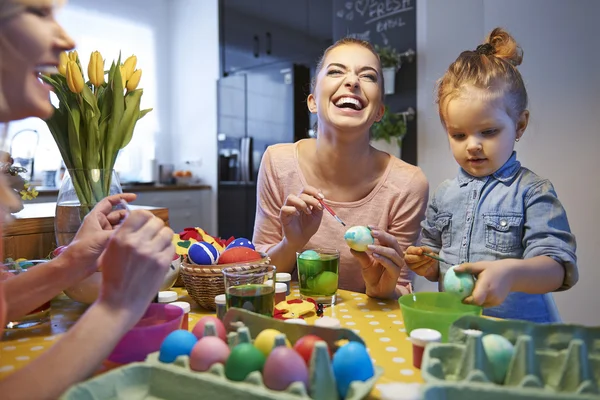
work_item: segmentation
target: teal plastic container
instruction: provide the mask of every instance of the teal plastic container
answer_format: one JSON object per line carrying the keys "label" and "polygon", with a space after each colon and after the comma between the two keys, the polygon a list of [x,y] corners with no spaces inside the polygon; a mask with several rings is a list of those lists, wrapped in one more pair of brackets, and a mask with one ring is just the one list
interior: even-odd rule
{"label": "teal plastic container", "polygon": [[427,328],[436,330],[440,332],[442,336],[442,342],[448,342],[448,332],[451,324],[461,317],[467,315],[481,316],[482,312],[482,307],[478,306],[463,304],[460,298],[450,293],[442,292],[422,292],[402,296],[398,300],[401,310],[408,335],[413,329],[422,328]]}

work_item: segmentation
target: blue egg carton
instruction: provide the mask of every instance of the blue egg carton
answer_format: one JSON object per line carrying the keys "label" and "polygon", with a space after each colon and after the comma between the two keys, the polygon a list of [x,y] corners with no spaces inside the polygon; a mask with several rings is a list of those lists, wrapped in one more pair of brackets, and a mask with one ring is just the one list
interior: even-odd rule
{"label": "blue egg carton", "polygon": [[[449,343],[435,343],[428,345],[425,351],[421,368],[422,376],[427,383],[424,399],[508,399],[600,399],[600,327],[589,327],[561,324],[538,324],[513,320],[494,320],[472,316],[465,316],[458,320],[449,329]],[[502,384],[493,383],[494,367],[486,355],[482,342],[484,334],[499,334],[508,340],[516,347]],[[483,335],[474,335],[474,331],[480,331]]]}

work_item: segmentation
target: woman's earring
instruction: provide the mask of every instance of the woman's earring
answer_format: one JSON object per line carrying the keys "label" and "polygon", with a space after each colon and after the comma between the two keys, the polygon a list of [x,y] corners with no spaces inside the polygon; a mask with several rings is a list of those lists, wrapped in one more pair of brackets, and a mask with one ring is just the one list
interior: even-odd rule
{"label": "woman's earring", "polygon": [[516,138],[515,141],[515,142],[519,142],[520,138]]}

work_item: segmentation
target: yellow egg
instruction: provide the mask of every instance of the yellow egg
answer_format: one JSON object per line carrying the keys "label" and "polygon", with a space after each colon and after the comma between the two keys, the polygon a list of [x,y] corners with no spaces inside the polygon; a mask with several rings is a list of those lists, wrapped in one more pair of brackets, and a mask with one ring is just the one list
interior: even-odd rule
{"label": "yellow egg", "polygon": [[[274,347],[275,341],[275,336],[282,334],[281,332],[274,329],[265,329],[258,334],[254,341],[254,346],[258,349],[267,357],[270,353]],[[286,346],[291,348],[291,344],[286,337]]]}

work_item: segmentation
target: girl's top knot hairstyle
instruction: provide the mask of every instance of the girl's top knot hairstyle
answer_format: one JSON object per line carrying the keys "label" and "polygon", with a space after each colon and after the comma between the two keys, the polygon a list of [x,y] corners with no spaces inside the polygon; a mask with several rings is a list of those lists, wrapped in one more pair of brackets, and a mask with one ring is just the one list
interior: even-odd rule
{"label": "girl's top knot hairstyle", "polygon": [[522,63],[523,57],[523,51],[512,36],[502,28],[495,28],[488,36],[485,42],[473,50],[463,51],[449,67],[443,77],[438,80],[436,101],[442,124],[445,124],[445,112],[448,102],[464,93],[469,87],[481,90],[481,97],[486,100],[495,99],[502,99],[509,115],[516,121],[527,107],[528,98],[524,83],[520,73],[516,67]]}

